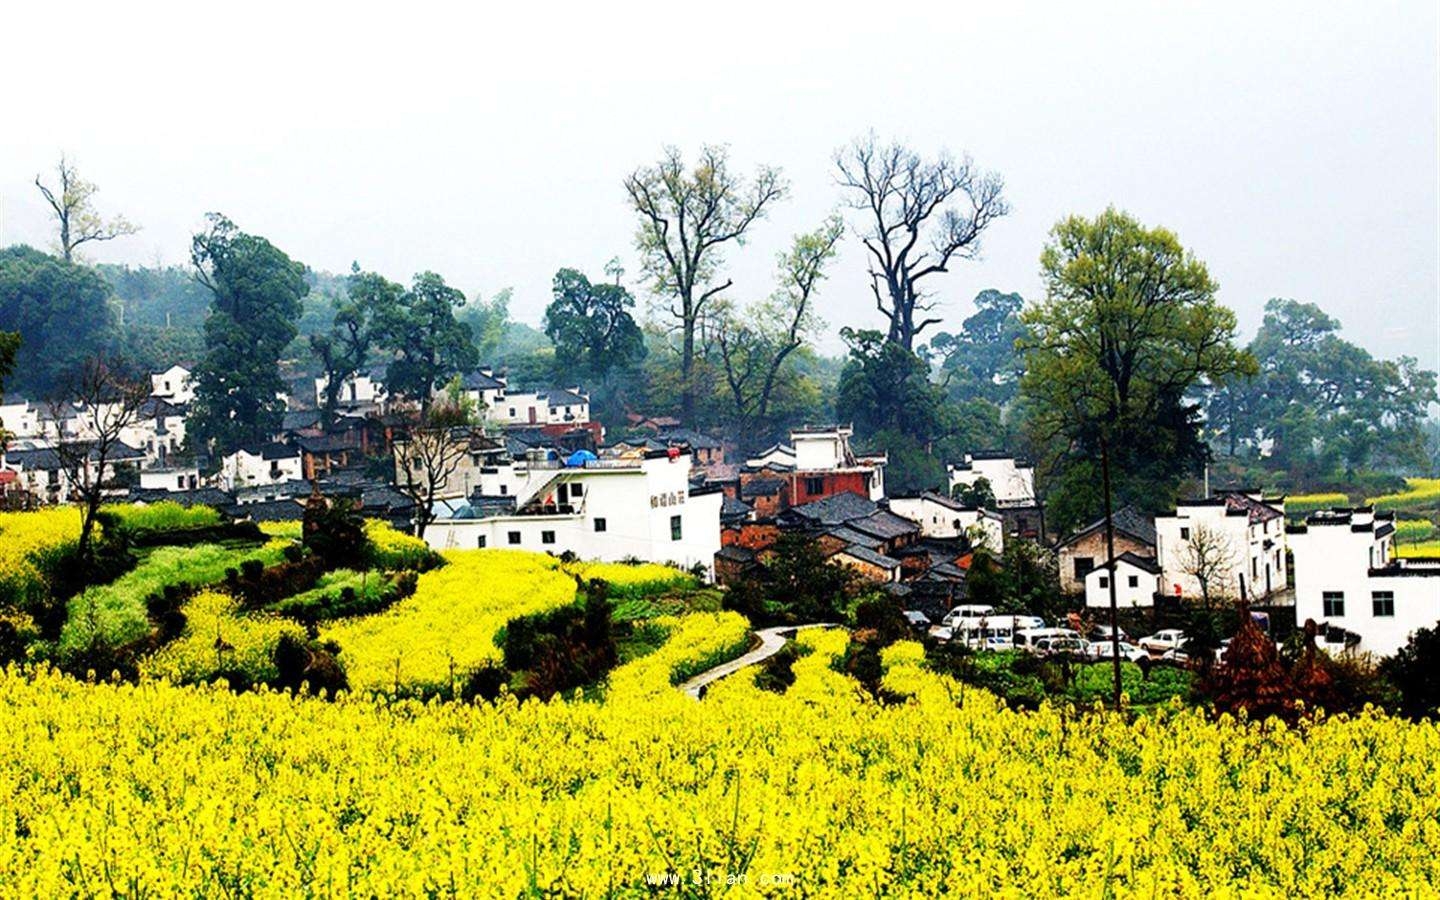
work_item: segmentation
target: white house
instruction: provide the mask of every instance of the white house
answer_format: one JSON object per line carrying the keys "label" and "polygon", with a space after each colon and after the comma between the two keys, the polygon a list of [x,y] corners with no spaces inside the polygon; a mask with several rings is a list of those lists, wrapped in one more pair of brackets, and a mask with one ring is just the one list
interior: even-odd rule
{"label": "white house", "polygon": [[509,548],[558,553],[569,551],[582,558],[606,561],[640,560],[675,563],[687,568],[700,565],[713,577],[713,557],[720,547],[720,512],[723,496],[718,490],[693,491],[690,484],[691,457],[657,450],[640,459],[598,459],[575,467],[535,461],[517,465],[525,470],[523,490],[512,504],[460,508],[456,518],[438,520],[426,529],[426,541],[434,548]]}
{"label": "white house", "polygon": [[1381,656],[1390,656],[1406,643],[1410,634],[1418,628],[1440,625],[1440,559],[1397,559],[1393,557],[1394,524],[1389,518],[1364,508],[1322,512],[1308,516],[1304,524],[1289,528],[1289,545],[1294,561],[1297,624],[1310,620],[1325,627],[1323,644],[1333,651],[1347,647]]}
{"label": "white house", "polygon": [[198,469],[195,465],[141,469],[139,473],[139,487],[143,490],[162,490],[170,492],[194,491],[201,485]]}
{"label": "white house", "polygon": [[240,488],[304,480],[302,453],[299,448],[277,443],[268,443],[258,447],[241,448],[223,458],[219,475],[219,485],[223,490],[234,491]]}
{"label": "white house", "polygon": [[983,544],[989,551],[999,554],[1004,550],[1004,527],[1002,518],[993,512],[982,509],[967,507],[958,501],[934,492],[926,491],[915,497],[895,497],[888,500],[890,511],[920,524],[923,537],[949,539],[968,536],[974,544]]}
{"label": "white house", "polygon": [[560,389],[534,392],[507,392],[501,397],[496,397],[494,405],[483,411],[482,415],[486,421],[502,426],[525,426],[571,424],[578,425],[590,422],[590,406],[589,395],[578,387],[565,390]]}
{"label": "white house", "polygon": [[40,409],[24,399],[18,399],[12,402],[0,404],[0,428],[12,438],[26,439],[43,437],[43,421]]}
{"label": "white house", "polygon": [[[342,407],[364,406],[383,402],[385,393],[381,378],[382,369],[377,368],[370,371],[353,373],[342,382],[337,404]],[[329,380],[324,374],[314,379],[316,408],[323,408]]]}
{"label": "white house", "polygon": [[1036,503],[1033,466],[1006,453],[986,451],[966,454],[962,463],[947,466],[949,491],[953,494],[958,486],[970,487],[982,478],[987,480],[998,506],[1030,506]]}
{"label": "white house", "polygon": [[1161,569],[1153,559],[1126,552],[1116,558],[1113,565],[1103,565],[1090,571],[1084,578],[1086,606],[1092,608],[1108,608],[1110,604],[1110,579],[1114,576],[1116,584],[1116,603],[1119,608],[1140,607],[1152,607],[1160,584]]}
{"label": "white house", "polygon": [[194,385],[191,371],[184,366],[176,364],[161,372],[150,374],[152,396],[167,400],[175,404],[188,404],[194,400]]}
{"label": "white house", "polygon": [[1263,598],[1288,587],[1285,559],[1286,541],[1283,498],[1266,501],[1259,492],[1217,491],[1213,497],[1181,501],[1172,514],[1155,517],[1156,553],[1162,572],[1162,592],[1193,598],[1202,596],[1200,573],[1206,573],[1211,599]]}
{"label": "white house", "polygon": [[489,368],[481,368],[460,377],[460,389],[463,395],[480,410],[481,418],[498,421],[497,412],[506,397],[507,379],[503,374],[498,374]]}
{"label": "white house", "polygon": [[[73,484],[61,455],[54,446],[33,444],[23,447],[8,447],[0,455],[0,469],[16,472],[16,485],[43,502],[56,503],[70,502],[74,497],[74,490],[86,482],[109,482],[116,476],[118,467],[124,465],[134,466],[143,460],[143,453],[120,442],[110,448],[103,472],[98,471],[97,454],[91,449],[85,468],[84,480],[81,485]],[[112,492],[107,486],[106,493]],[[60,446],[73,446],[68,443]]]}
{"label": "white house", "polygon": [[170,457],[182,449],[186,436],[186,409],[162,398],[152,396],[143,404],[132,422],[120,430],[120,439],[125,443],[142,451],[149,462],[165,468]]}

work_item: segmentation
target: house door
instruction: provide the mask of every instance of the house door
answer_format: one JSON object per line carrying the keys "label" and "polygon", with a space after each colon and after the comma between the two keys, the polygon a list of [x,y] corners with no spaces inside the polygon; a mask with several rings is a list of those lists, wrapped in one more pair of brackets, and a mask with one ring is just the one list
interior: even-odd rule
{"label": "house door", "polygon": [[535,407],[531,406],[528,411],[530,424],[535,424],[537,420],[536,412]]}

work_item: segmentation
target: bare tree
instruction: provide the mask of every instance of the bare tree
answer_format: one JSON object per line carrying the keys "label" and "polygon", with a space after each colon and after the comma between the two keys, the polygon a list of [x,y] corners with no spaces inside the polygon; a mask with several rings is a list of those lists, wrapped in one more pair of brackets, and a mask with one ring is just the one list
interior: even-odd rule
{"label": "bare tree", "polygon": [[765,421],[778,380],[786,361],[821,323],[813,308],[813,298],[843,233],[843,223],[837,215],[816,230],[796,237],[791,250],[778,256],[778,289],[768,300],[741,314],[723,302],[717,308],[713,332],[742,441],[748,441],[752,423]]}
{"label": "bare tree", "polygon": [[722,146],[705,146],[694,169],[688,171],[678,149],[670,147],[657,165],[639,168],[624,180],[628,197],[640,220],[637,241],[645,274],[651,278],[654,291],[670,300],[669,313],[677,320],[681,338],[681,413],[687,425],[693,425],[696,389],[694,378],[697,327],[709,301],[732,285],[731,279],[718,279],[725,244],[741,244],[750,225],[766,214],[769,204],[784,197],[787,189],[778,169],[761,166],[750,183],[729,169],[727,150]]}
{"label": "bare tree", "polygon": [[935,304],[923,290],[920,282],[933,274],[947,272],[953,259],[972,259],[978,254],[981,235],[993,221],[1010,210],[1002,196],[1003,182],[998,175],[977,170],[968,156],[957,161],[943,153],[933,161],[925,161],[914,151],[896,142],[883,147],[873,132],[837,152],[835,159],[841,187],[846,190],[851,208],[862,212],[864,224],[857,230],[869,254],[869,271],[876,307],[889,320],[889,339],[910,350],[921,331],[942,320],[936,317],[916,318],[933,309]]}
{"label": "bare tree", "polygon": [[1195,579],[1199,585],[1202,601],[1206,609],[1210,609],[1212,604],[1212,590],[1225,584],[1234,572],[1237,562],[1235,550],[1225,533],[1202,522],[1194,524],[1190,530],[1190,537],[1183,550],[1180,559],[1180,570]]}
{"label": "bare tree", "polygon": [[124,447],[123,433],[139,420],[151,393],[148,379],[135,379],[124,374],[118,366],[97,357],[85,361],[62,388],[60,395],[49,404],[55,431],[55,452],[62,473],[68,482],[70,499],[82,506],[82,521],[78,549],[82,575],[86,575],[91,561],[94,525],[106,490],[111,486],[116,453]]}
{"label": "bare tree", "polygon": [[94,208],[93,197],[98,190],[97,185],[82,178],[74,164],[62,156],[57,166],[59,181],[58,188],[53,190],[36,175],[35,183],[56,216],[59,228],[59,245],[65,262],[72,262],[75,249],[86,242],[105,241],[136,233],[140,229],[120,215],[104,221]]}
{"label": "bare tree", "polygon": [[435,401],[406,428],[404,436],[396,439],[393,446],[397,488],[415,504],[414,524],[415,536],[423,539],[426,529],[436,520],[435,501],[471,450],[471,440],[474,435],[473,412],[463,401],[457,401],[447,396]]}

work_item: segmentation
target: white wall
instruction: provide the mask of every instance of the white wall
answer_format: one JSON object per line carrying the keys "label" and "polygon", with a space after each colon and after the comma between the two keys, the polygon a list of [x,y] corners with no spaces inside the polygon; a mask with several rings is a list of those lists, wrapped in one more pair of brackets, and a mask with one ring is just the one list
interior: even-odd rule
{"label": "white wall", "polygon": [[[1117,564],[1117,585],[1116,594],[1118,607],[1153,607],[1155,593],[1159,586],[1159,576],[1148,572],[1122,559]],[[1085,578],[1085,594],[1087,608],[1109,608],[1109,586],[1103,582],[1109,575],[1109,569],[1101,567],[1091,571]]]}
{"label": "white wall", "polygon": [[949,487],[952,493],[957,485],[973,486],[982,476],[987,480],[998,504],[1007,505],[1028,505],[1036,502],[1032,467],[1017,465],[1013,457],[994,459],[974,459],[967,455],[968,468],[949,466]]}
{"label": "white wall", "polygon": [[[1393,533],[1377,539],[1373,530],[1373,514],[1358,513],[1349,518],[1340,517],[1328,522],[1311,516],[1303,533],[1290,534],[1289,545],[1294,558],[1296,611],[1298,625],[1308,620],[1332,625],[1360,635],[1359,651],[1387,657],[1405,644],[1410,633],[1421,627],[1434,627],[1440,620],[1440,566],[1430,567],[1403,559],[1397,567],[1387,566],[1393,560]],[[1376,616],[1374,600],[1377,592],[1393,593],[1394,616]],[[1324,598],[1326,592],[1339,593],[1343,599],[1343,615],[1326,616]],[[1383,571],[1372,575],[1372,568]]]}
{"label": "white wall", "polygon": [[1202,595],[1198,579],[1184,570],[1192,566],[1190,546],[1201,529],[1208,531],[1223,549],[1224,571],[1209,585],[1212,598],[1239,598],[1242,577],[1249,599],[1266,596],[1267,584],[1271,593],[1284,589],[1288,585],[1285,561],[1286,539],[1283,516],[1252,524],[1246,514],[1230,515],[1223,504],[1181,504],[1173,516],[1161,516],[1155,518],[1157,559],[1162,569],[1161,591],[1173,595],[1178,584],[1183,596],[1194,598]]}
{"label": "white wall", "polygon": [[27,402],[0,404],[0,427],[13,438],[33,438],[42,437],[42,427],[39,421],[39,410]]}
{"label": "white wall", "polygon": [[174,365],[163,372],[151,374],[152,395],[164,398],[178,404],[190,403],[194,398],[193,380],[189,370],[182,366]]}
{"label": "white wall", "polygon": [[890,498],[889,505],[891,511],[920,524],[923,536],[941,539],[951,539],[963,536],[978,537],[988,549],[996,553],[1003,552],[1003,520],[994,514],[981,510],[959,510],[931,498],[922,496],[911,498]]}
{"label": "white wall", "polygon": [[172,492],[190,490],[198,487],[199,481],[198,468],[192,467],[158,469],[142,469],[139,474],[139,484],[142,489],[153,490],[164,490]]}
{"label": "white wall", "polygon": [[267,461],[260,455],[239,450],[223,459],[220,474],[220,486],[227,491],[242,487],[275,484],[291,481],[303,480],[302,458],[298,456]]}

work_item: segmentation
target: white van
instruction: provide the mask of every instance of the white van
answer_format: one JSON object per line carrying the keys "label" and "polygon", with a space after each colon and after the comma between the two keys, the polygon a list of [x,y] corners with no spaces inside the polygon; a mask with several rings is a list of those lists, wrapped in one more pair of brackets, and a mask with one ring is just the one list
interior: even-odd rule
{"label": "white van", "polygon": [[994,615],[994,607],[986,605],[959,605],[948,611],[942,620],[941,624],[948,627],[953,626],[958,619],[980,619],[989,617]]}
{"label": "white van", "polygon": [[1054,639],[1069,639],[1080,640],[1081,636],[1075,630],[1068,628],[1046,628],[1042,627],[1021,629],[1014,634],[1014,648],[1028,651],[1033,653],[1038,651],[1037,642],[1043,639],[1048,639],[1047,644]]}

